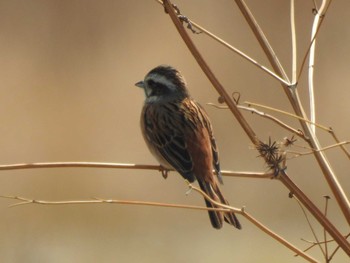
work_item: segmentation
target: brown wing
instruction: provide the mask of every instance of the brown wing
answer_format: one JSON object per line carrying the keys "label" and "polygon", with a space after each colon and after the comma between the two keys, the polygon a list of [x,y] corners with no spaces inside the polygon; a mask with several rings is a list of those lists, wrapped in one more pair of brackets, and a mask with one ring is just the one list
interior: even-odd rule
{"label": "brown wing", "polygon": [[203,107],[198,103],[192,100],[186,100],[186,103],[183,103],[191,110],[185,111],[188,112],[193,111],[191,115],[192,116],[197,116],[197,120],[190,121],[196,123],[197,127],[197,129],[202,128],[204,128],[203,134],[204,132],[205,134],[201,136],[208,136],[208,139],[206,138],[202,139],[202,141],[207,141],[209,139],[210,143],[211,155],[211,160],[214,170],[215,168],[216,174],[220,183],[223,183],[220,166],[219,159],[219,155],[214,135],[213,136],[213,131],[211,123],[207,114]]}
{"label": "brown wing", "polygon": [[170,166],[176,170],[186,179],[192,183],[195,179],[193,172],[193,162],[187,148],[187,144],[184,132],[187,124],[182,111],[177,103],[168,103],[155,106],[151,104],[144,106],[141,122],[142,127],[143,125],[145,139],[151,151],[160,162],[162,159],[167,162]]}

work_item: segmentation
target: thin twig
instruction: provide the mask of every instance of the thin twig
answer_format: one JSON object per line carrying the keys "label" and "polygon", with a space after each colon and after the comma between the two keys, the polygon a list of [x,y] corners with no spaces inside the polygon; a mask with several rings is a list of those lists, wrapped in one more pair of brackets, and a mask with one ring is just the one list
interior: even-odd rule
{"label": "thin twig", "polygon": [[[333,194],[346,220],[350,225],[350,202],[345,192],[337,178],[335,173],[330,165],[326,155],[322,152],[315,152],[314,155]],[[283,76],[284,79],[288,79],[282,66],[272,48],[248,7],[244,1],[245,0],[234,0],[246,19],[267,57],[276,73],[279,75]],[[296,86],[287,86],[282,83],[282,86],[296,114],[304,119],[307,119],[305,111],[301,102],[299,94]],[[318,139],[312,131],[310,124],[302,120],[299,120],[305,134],[309,139],[308,143],[312,149],[317,149],[321,148]],[[337,242],[341,242],[341,245],[344,250],[350,257],[350,244],[342,237],[337,229],[332,229],[336,232],[332,232],[338,237],[333,236]],[[317,211],[314,211],[314,215],[317,216],[319,221],[327,222],[322,218],[323,216],[315,205],[313,208],[309,207],[311,209],[317,209]],[[281,179],[288,188],[293,188],[294,186],[286,184],[292,183],[294,182],[287,180]],[[299,196],[300,201],[305,202]],[[332,224],[331,228],[334,228]],[[329,224],[331,223],[327,220]]]}
{"label": "thin twig", "polygon": [[39,162],[37,163],[28,163],[16,164],[0,165],[0,170],[14,170],[25,169],[48,168],[74,168],[72,167],[79,168],[102,168],[123,169],[130,169],[155,170],[162,171],[166,169],[159,165],[130,164],[120,163],[115,163],[93,162]]}
{"label": "thin twig", "polygon": [[255,133],[243,116],[237,107],[235,103],[216,77],[204,59],[199,51],[196,47],[181,23],[178,18],[169,0],[164,0],[163,2],[166,9],[175,26],[197,62],[212,84],[213,86],[224,100],[226,104],[229,108],[247,135],[253,143],[258,143],[259,141]]}
{"label": "thin twig", "polygon": [[[316,246],[320,244],[331,243],[331,242],[335,242],[335,240],[334,239],[323,241],[322,240],[319,244],[316,242],[312,241],[301,238],[302,241],[312,244],[307,248],[302,251],[306,252]],[[331,255],[328,258],[328,262],[330,262],[332,258],[339,249],[340,248],[339,245],[338,245]],[[350,235],[350,234],[348,234],[343,238],[347,239]],[[297,254],[294,256],[298,256]]]}
{"label": "thin twig", "polygon": [[[317,242],[306,240],[302,238],[301,240],[311,244],[309,247],[303,250],[305,252],[311,249],[315,246],[321,244],[329,243],[334,242],[336,241],[334,239],[323,241],[318,244]],[[338,250],[339,250],[340,246],[338,245],[333,252],[328,258],[328,261],[326,262],[331,262],[332,259]],[[348,234],[343,238],[347,239],[350,235],[350,234]],[[299,255],[294,255],[297,256]]]}
{"label": "thin twig", "polygon": [[243,102],[248,105],[252,105],[258,107],[259,107],[273,111],[281,113],[289,116],[303,121],[314,125],[326,131],[330,132],[330,128],[328,128],[325,126],[315,123],[314,123],[309,120],[294,114],[281,110],[275,108],[260,104],[247,101]]}
{"label": "thin twig", "polygon": [[[310,106],[310,118],[311,122],[315,123],[316,121],[315,105],[314,84],[314,67],[315,59],[316,39],[316,35],[319,29],[326,12],[328,9],[330,2],[327,1],[329,0],[323,0],[320,9],[318,10],[313,23],[311,37],[311,43],[309,58],[308,82]],[[314,133],[316,132],[315,127],[314,125],[311,125],[311,128]]]}
{"label": "thin twig", "polygon": [[[235,117],[254,145],[258,144],[259,140],[253,130],[244,118],[230,96],[219,82],[211,70],[194,44],[178,18],[169,0],[163,0],[165,8],[181,36],[201,68],[228,106]],[[290,191],[294,193],[305,206],[326,229],[348,255],[350,255],[350,245],[344,238],[338,230],[323,214],[317,207],[297,186],[288,176],[284,169],[278,172],[281,173],[280,180]],[[247,19],[248,23],[253,27],[253,31],[257,34],[266,53],[268,53],[268,57],[276,71],[286,79],[288,79],[282,67],[276,57],[270,45],[267,45],[266,37],[261,35],[262,31],[256,28],[259,26],[254,23],[255,20],[246,5],[242,0],[236,0],[237,3]],[[306,116],[304,115],[300,102],[292,105],[297,107],[294,109],[302,116]],[[289,99],[293,99],[296,95],[295,88],[293,93],[289,92],[289,87],[284,87]],[[332,173],[330,167],[328,167],[328,172]],[[315,137],[313,143],[317,144]],[[308,135],[313,135],[309,132],[308,130]],[[317,158],[321,156],[316,154]],[[323,165],[320,167],[326,169]],[[319,145],[315,145],[317,149]],[[300,101],[297,97],[298,102]]]}
{"label": "thin twig", "polygon": [[262,48],[267,56],[269,61],[273,61],[275,63],[271,63],[274,70],[275,70],[276,74],[280,75],[287,83],[291,84],[287,85],[281,82],[281,84],[287,87],[294,86],[295,84],[296,83],[291,83],[284,69],[272,47],[269,42],[263,31],[250,10],[244,0],[235,0],[236,3],[246,20]]}
{"label": "thin twig", "polygon": [[190,184],[189,185],[190,189],[195,191],[199,193],[205,198],[219,207],[215,208],[210,208],[201,206],[185,205],[174,204],[154,202],[137,201],[127,200],[120,200],[110,199],[94,198],[94,200],[87,200],[65,201],[52,201],[31,199],[17,196],[7,196],[1,195],[0,198],[5,198],[9,199],[18,200],[22,202],[12,205],[11,207],[15,206],[28,204],[49,205],[70,205],[93,204],[112,204],[133,205],[152,206],[159,207],[178,208],[196,210],[218,211],[227,212],[231,211],[242,214],[246,218],[265,232],[290,249],[310,262],[317,262],[316,260],[304,253],[282,238],[263,225],[242,209],[233,208],[232,206],[228,206],[214,201],[207,195],[204,192]]}
{"label": "thin twig", "polygon": [[312,233],[323,255],[325,256],[325,253],[321,245],[319,240],[308,216],[303,206],[298,199],[294,195],[293,198],[297,203],[301,209],[307,222]]}
{"label": "thin twig", "polygon": [[[338,245],[331,255],[329,257],[329,262],[330,262],[339,249],[341,247]],[[347,239],[350,235],[350,234],[348,234],[344,237]]]}
{"label": "thin twig", "polygon": [[[111,204],[134,205],[151,206],[162,207],[177,208],[197,210],[217,211],[221,211],[226,212],[231,211],[231,209],[223,208],[209,208],[201,206],[188,205],[178,204],[165,203],[155,202],[140,201],[128,200],[104,199],[100,198],[93,198],[93,200],[85,200],[55,201],[39,200],[26,198],[24,197],[14,196],[0,195],[0,198],[12,199],[22,201],[10,206],[11,207],[22,205],[30,204],[49,205],[70,205],[93,204],[107,204],[105,203]],[[236,212],[240,210],[238,208]]]}
{"label": "thin twig", "polygon": [[330,222],[328,218],[323,215],[323,214],[311,200],[307,198],[303,191],[300,190],[291,180],[284,169],[281,172],[282,175],[279,178],[282,183],[289,189],[294,196],[296,196],[309,211],[318,221],[323,227],[327,229],[327,231],[341,247],[346,254],[350,255],[350,245],[344,237],[334,225]]}
{"label": "thin twig", "polygon": [[[306,139],[302,131],[297,129],[293,128],[275,117],[264,112],[263,112],[251,107],[241,105],[237,105],[238,108],[244,110],[254,113],[264,118],[270,119],[271,120],[280,126],[293,133],[297,135],[303,139],[306,140]],[[206,103],[209,105],[219,109],[228,109],[228,107],[227,106],[217,105],[213,103]]]}
{"label": "thin twig", "polygon": [[[328,196],[324,196],[326,204],[325,202],[325,209],[324,214],[327,218],[328,207],[328,204],[330,197]],[[326,262],[330,262],[328,260],[329,256],[328,258],[328,243],[326,242],[324,243],[325,247],[325,256],[324,254]],[[324,238],[325,242],[327,239],[327,232],[324,228],[323,230]]]}
{"label": "thin twig", "polygon": [[[0,165],[0,170],[14,170],[29,169],[52,168],[97,168],[120,169],[128,169],[135,170],[139,169],[144,170],[154,170],[163,172],[169,171],[159,165],[154,165],[134,164],[112,163],[87,162],[40,162],[38,163],[32,163],[14,164]],[[271,178],[272,174],[263,172],[254,172],[232,171],[224,170],[220,172],[224,176],[232,177],[251,178]]]}
{"label": "thin twig", "polygon": [[[336,135],[333,129],[331,128],[330,127],[330,132],[332,136],[337,143],[340,143],[340,141]],[[350,158],[350,153],[344,146],[344,145],[339,146],[341,147],[341,148],[348,158],[349,160]]]}
{"label": "thin twig", "polygon": [[291,22],[291,27],[292,45],[292,83],[296,83],[297,79],[297,45],[296,36],[295,17],[295,4],[294,0],[291,0],[291,6],[290,10],[291,14],[290,16]]}
{"label": "thin twig", "polygon": [[[310,256],[305,253],[280,236],[264,225],[257,220],[244,209],[243,209],[237,213],[243,214],[242,215],[247,219],[261,230],[276,240],[283,245],[299,255],[310,262],[318,262]],[[220,203],[217,202],[209,197],[208,195],[198,188],[193,186],[194,185],[189,184],[190,188],[201,194],[203,197],[212,203],[219,207],[226,208],[231,208],[230,206]],[[235,208],[231,211],[237,212]]]}
{"label": "thin twig", "polygon": [[270,179],[274,177],[274,176],[273,172],[264,172],[260,173],[256,172],[237,172],[225,171],[221,171],[221,173],[223,176],[232,177],[252,178],[266,179]]}
{"label": "thin twig", "polygon": [[[279,81],[286,85],[293,85],[276,74],[265,66],[262,65],[258,62],[252,58],[247,55],[243,52],[236,48],[217,36],[198,24],[192,20],[188,18],[187,18],[191,25],[196,28],[202,33],[208,36],[214,40],[221,44],[230,50],[234,52],[243,58],[250,62],[255,66],[266,72],[268,74]],[[163,2],[159,0],[154,0],[157,2],[163,5]]]}
{"label": "thin twig", "polygon": [[[313,38],[312,38],[306,51],[303,59],[302,62],[297,79],[297,81],[299,80],[302,73],[308,56],[310,52],[311,47],[319,32],[322,24],[324,20],[325,19],[321,19],[317,29]],[[324,18],[325,15],[328,10],[330,3],[329,3],[326,10],[325,8],[323,14],[322,18]],[[315,9],[316,12],[319,13],[318,9]]]}
{"label": "thin twig", "polygon": [[304,135],[302,131],[291,127],[277,118],[264,112],[258,110],[254,108],[240,105],[238,107],[241,109],[249,111],[252,113],[254,113],[264,118],[266,118],[271,120],[276,123],[280,126],[293,133],[305,140],[307,140]]}
{"label": "thin twig", "polygon": [[295,154],[295,156],[288,158],[291,159],[301,156],[313,154],[316,151],[325,151],[333,148],[342,146],[343,145],[350,144],[350,141],[344,141],[346,142],[342,142],[325,147],[321,149],[313,150],[312,150],[308,152],[302,152],[302,153],[289,150],[287,153],[291,153]]}

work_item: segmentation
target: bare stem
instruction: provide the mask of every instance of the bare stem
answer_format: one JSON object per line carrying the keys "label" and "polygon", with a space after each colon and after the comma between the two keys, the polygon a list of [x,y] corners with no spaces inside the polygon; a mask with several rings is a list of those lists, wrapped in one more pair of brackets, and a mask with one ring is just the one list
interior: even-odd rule
{"label": "bare stem", "polygon": [[286,87],[293,86],[296,84],[290,82],[288,77],[284,69],[277,56],[265,35],[263,31],[260,27],[258,23],[249,9],[244,0],[234,0],[245,18],[251,29],[255,35],[261,47],[262,47],[270,62],[274,60],[274,63],[271,63],[273,68],[277,74],[283,78],[287,83],[291,83],[289,86],[282,83],[282,85]]}
{"label": "bare stem", "polygon": [[[159,165],[132,164],[112,163],[86,162],[42,162],[38,163],[32,163],[14,164],[0,165],[0,170],[12,170],[31,169],[54,168],[96,168],[119,169],[124,169],[139,170],[137,169],[146,170],[154,170],[162,172],[167,171],[166,169]],[[222,170],[221,173],[224,176],[232,177],[251,178],[259,178],[263,179],[270,178],[274,175],[270,172],[246,172],[240,171],[236,172],[234,171]]]}
{"label": "bare stem", "polygon": [[314,150],[308,151],[310,152],[305,152],[301,153],[299,152],[287,151],[287,153],[294,153],[295,155],[295,156],[290,158],[290,159],[295,158],[301,156],[313,154],[316,151],[324,151],[337,147],[341,147],[343,145],[349,144],[350,142],[350,141],[344,141],[346,142],[342,142],[325,147],[321,149]]}
{"label": "bare stem", "polygon": [[280,181],[290,190],[292,194],[296,196],[301,202],[327,231],[334,239],[344,251],[346,253],[350,256],[350,245],[344,237],[332,223],[323,214],[310,199],[308,199],[306,195],[296,186],[284,171],[282,171],[282,176],[279,177]]}
{"label": "bare stem", "polygon": [[26,169],[49,168],[101,168],[124,169],[131,169],[135,170],[139,169],[146,170],[156,170],[161,171],[166,170],[162,166],[158,165],[131,164],[115,163],[91,162],[40,162],[36,163],[28,163],[16,164],[0,165],[0,170],[15,170]]}
{"label": "bare stem", "polygon": [[[263,112],[251,107],[241,105],[237,105],[238,108],[258,115],[264,118],[270,119],[271,120],[280,126],[293,133],[305,140],[307,140],[306,139],[302,131],[295,129],[283,122],[277,118],[264,112]],[[226,106],[217,105],[212,103],[206,103],[209,105],[219,109],[228,109],[228,107]]]}
{"label": "bare stem", "polygon": [[[330,2],[329,2],[326,9],[323,9],[323,16],[320,17],[322,18],[318,24],[317,29],[313,37],[310,42],[306,52],[302,61],[301,67],[300,67],[297,79],[297,81],[299,80],[302,73],[308,56],[312,45],[316,38],[320,30],[323,21],[324,16],[328,10],[328,9]],[[315,9],[318,14],[319,12],[319,10],[318,10],[315,5]],[[332,0],[328,0],[330,1]]]}
{"label": "bare stem", "polygon": [[[247,219],[261,230],[274,239],[283,245],[299,255],[310,262],[318,262],[310,256],[308,255],[304,252],[300,250],[289,242],[268,228],[256,219],[251,215],[244,209],[243,209],[237,213],[243,214],[242,215]],[[201,194],[203,197],[212,203],[219,207],[227,208],[231,208],[230,206],[219,203],[209,197],[208,195],[198,188],[195,187],[190,184],[190,188]],[[237,212],[235,208],[231,211]]]}
{"label": "bare stem", "polygon": [[[314,22],[312,28],[311,39],[311,43],[309,59],[308,81],[309,94],[310,106],[310,119],[314,124],[316,121],[315,105],[314,86],[314,67],[315,59],[316,39],[316,35],[319,29],[330,3],[331,2],[327,0],[323,0],[320,8],[315,16]],[[316,132],[315,127],[314,125],[310,125],[313,132],[314,133]]]}
{"label": "bare stem", "polygon": [[[329,186],[349,225],[350,225],[350,202],[346,195],[333,170],[325,155],[322,151],[315,151],[314,155],[326,179]],[[287,79],[285,72],[272,48],[248,7],[243,0],[235,0],[236,3],[247,21],[265,53],[276,73]],[[306,114],[302,105],[296,86],[288,86],[281,84],[296,114],[304,119],[307,119]],[[310,123],[300,120],[300,122],[305,134],[309,139],[308,143],[312,149],[320,149],[321,147],[318,139],[312,131]],[[342,248],[345,249],[347,254],[350,255],[350,244],[342,237],[337,233],[339,240],[334,237],[338,242],[342,238]],[[320,217],[322,215],[317,212]],[[304,201],[298,197],[302,202]]]}
{"label": "bare stem", "polygon": [[301,209],[307,222],[312,233],[316,241],[316,243],[319,247],[323,255],[325,256],[325,253],[317,236],[315,231],[307,214],[304,208],[299,200],[293,196],[294,198],[292,199],[296,200],[297,203]]}
{"label": "bare stem", "polygon": [[120,200],[110,199],[94,198],[94,200],[87,200],[65,201],[52,201],[31,199],[23,197],[15,196],[0,196],[0,198],[4,198],[16,200],[19,200],[20,202],[13,205],[10,207],[21,205],[33,204],[44,205],[70,205],[93,204],[111,204],[132,205],[153,206],[158,207],[179,208],[183,209],[215,211],[220,211],[224,212],[233,211],[241,214],[245,217],[255,225],[284,245],[310,262],[317,262],[317,261],[282,238],[263,225],[242,209],[233,208],[233,207],[221,204],[216,202],[199,189],[189,184],[190,189],[192,189],[199,193],[211,202],[215,203],[219,208],[209,208],[201,206],[186,205],[178,204],[174,204],[154,202],[137,201],[129,200]]}
{"label": "bare stem", "polygon": [[174,10],[170,1],[163,1],[165,8],[168,12],[175,26],[194,57],[201,68],[214,87],[223,99],[247,135],[254,143],[258,143],[258,139],[255,133],[240,112],[235,103],[227,92],[218,80],[200,53],[187,33],[182,24],[179,20]]}
{"label": "bare stem", "polygon": [[[188,18],[188,20],[191,24],[193,26],[198,29],[202,33],[208,36],[219,43],[240,56],[251,63],[255,66],[264,71],[268,74],[282,83],[286,85],[290,85],[292,84],[288,82],[282,78],[266,67],[262,65],[258,62],[230,44],[217,36],[206,29],[192,20]],[[158,0],[155,1],[163,5],[162,1]]]}
{"label": "bare stem", "polygon": [[[169,0],[164,0],[163,2],[165,7],[178,31],[194,57],[215,88],[224,100],[235,117],[254,145],[258,145],[259,141],[255,133],[240,112],[235,103],[219,82],[207,64],[187,33],[182,24],[179,20]],[[282,175],[280,179],[283,183],[292,193],[296,195],[305,206],[326,229],[348,255],[350,255],[350,245],[340,233],[313,203],[307,197],[289,178],[286,173],[282,170]],[[289,81],[284,71],[271,47],[256,22],[249,10],[243,1],[236,0],[236,2],[245,16],[259,40],[259,42],[263,47],[268,56],[269,60],[273,61],[273,67],[279,70],[275,71]],[[291,101],[294,101],[291,93],[289,93],[289,87],[284,86],[286,92]],[[304,111],[302,115],[300,107],[296,107],[297,113],[300,113],[300,116],[305,116]],[[301,103],[293,103],[293,106],[298,105],[301,107]],[[317,149],[320,147],[312,147]],[[306,124],[303,121],[302,124]],[[312,134],[309,131],[308,134]]]}
{"label": "bare stem", "polygon": [[291,16],[290,14],[291,22],[291,27],[292,45],[292,83],[296,83],[297,79],[297,44],[296,37],[295,18],[295,4],[294,0],[291,0]]}
{"label": "bare stem", "polygon": [[[22,201],[10,206],[11,207],[22,205],[30,204],[49,205],[70,205],[93,204],[107,204],[105,203],[111,204],[134,205],[151,206],[162,207],[177,208],[197,210],[222,211],[227,212],[232,209],[222,208],[209,208],[201,206],[188,205],[153,202],[140,201],[128,200],[104,199],[100,198],[93,198],[93,200],[83,200],[57,201],[39,200],[16,196],[12,196],[0,195],[0,198],[10,199]],[[240,211],[238,208],[236,212]]]}
{"label": "bare stem", "polygon": [[[327,218],[328,208],[328,204],[330,197],[328,196],[324,196],[325,198],[325,209],[324,214]],[[328,244],[327,242],[324,243],[325,247],[325,256],[324,254],[326,262],[328,262]],[[324,240],[326,241],[327,239],[327,232],[324,228],[323,235],[324,233]]]}
{"label": "bare stem", "polygon": [[302,131],[295,129],[283,122],[277,118],[264,112],[263,112],[251,107],[248,107],[240,105],[238,107],[241,109],[249,111],[252,113],[254,113],[264,118],[270,119],[271,120],[280,126],[293,133],[305,140],[307,140],[306,139]]}
{"label": "bare stem", "polygon": [[252,105],[258,107],[259,107],[283,114],[297,119],[311,124],[319,128],[329,132],[331,131],[331,129],[323,125],[316,123],[312,122],[306,118],[302,117],[299,116],[288,112],[271,107],[264,105],[247,101],[243,102],[248,105]]}
{"label": "bare stem", "polygon": [[[331,130],[330,132],[332,136],[337,143],[340,143],[340,141],[336,135],[332,128],[330,128]],[[342,145],[340,146],[343,151],[350,160],[350,154],[348,150],[343,146],[345,145]]]}

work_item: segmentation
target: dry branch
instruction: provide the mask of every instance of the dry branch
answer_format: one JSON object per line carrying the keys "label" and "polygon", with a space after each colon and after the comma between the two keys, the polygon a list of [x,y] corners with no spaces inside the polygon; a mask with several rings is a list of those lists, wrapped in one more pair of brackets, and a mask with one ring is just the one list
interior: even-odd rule
{"label": "dry branch", "polygon": [[[235,103],[214,75],[187,33],[173,8],[172,3],[168,0],[163,1],[166,10],[169,14],[176,28],[201,68],[225,102],[243,129],[254,145],[258,145],[259,141],[255,133],[241,114]],[[288,176],[284,170],[281,170],[279,179],[303,204],[315,217],[319,222],[329,233],[350,257],[350,245],[347,241],[328,219],[323,214],[313,203],[294,183]],[[244,1],[236,0],[236,2],[256,36],[276,72],[289,82],[288,78],[283,69],[272,48]],[[332,189],[345,215],[349,214],[348,219],[350,223],[350,207],[346,197],[333,172],[326,159],[325,155],[321,152],[315,152],[314,154]],[[304,111],[301,105],[299,97],[295,87],[290,87],[283,84],[282,85],[297,115],[306,118]],[[308,142],[313,149],[320,149],[319,142],[312,132],[309,125],[301,120],[301,124],[310,140]]]}

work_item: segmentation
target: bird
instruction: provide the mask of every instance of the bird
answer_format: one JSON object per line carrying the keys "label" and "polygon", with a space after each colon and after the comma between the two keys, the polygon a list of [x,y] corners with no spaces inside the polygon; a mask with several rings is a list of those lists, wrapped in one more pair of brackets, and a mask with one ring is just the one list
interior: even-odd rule
{"label": "bird", "polygon": [[[143,80],[136,83],[135,86],[142,88],[145,94],[145,99],[140,119],[141,129],[144,139],[151,153],[165,169],[174,169],[185,179],[191,183],[197,180],[200,187],[209,197],[219,203],[229,205],[221,192],[219,185],[223,183],[220,167],[218,150],[213,132],[212,126],[208,116],[203,107],[190,96],[185,79],[179,71],[173,67],[168,65],[161,65],[154,68],[147,73]],[[228,212],[208,210],[209,217],[212,225],[216,230],[222,228],[224,221],[240,230],[242,226],[233,212]],[[218,206],[205,199],[206,206],[209,208],[218,208]]]}

